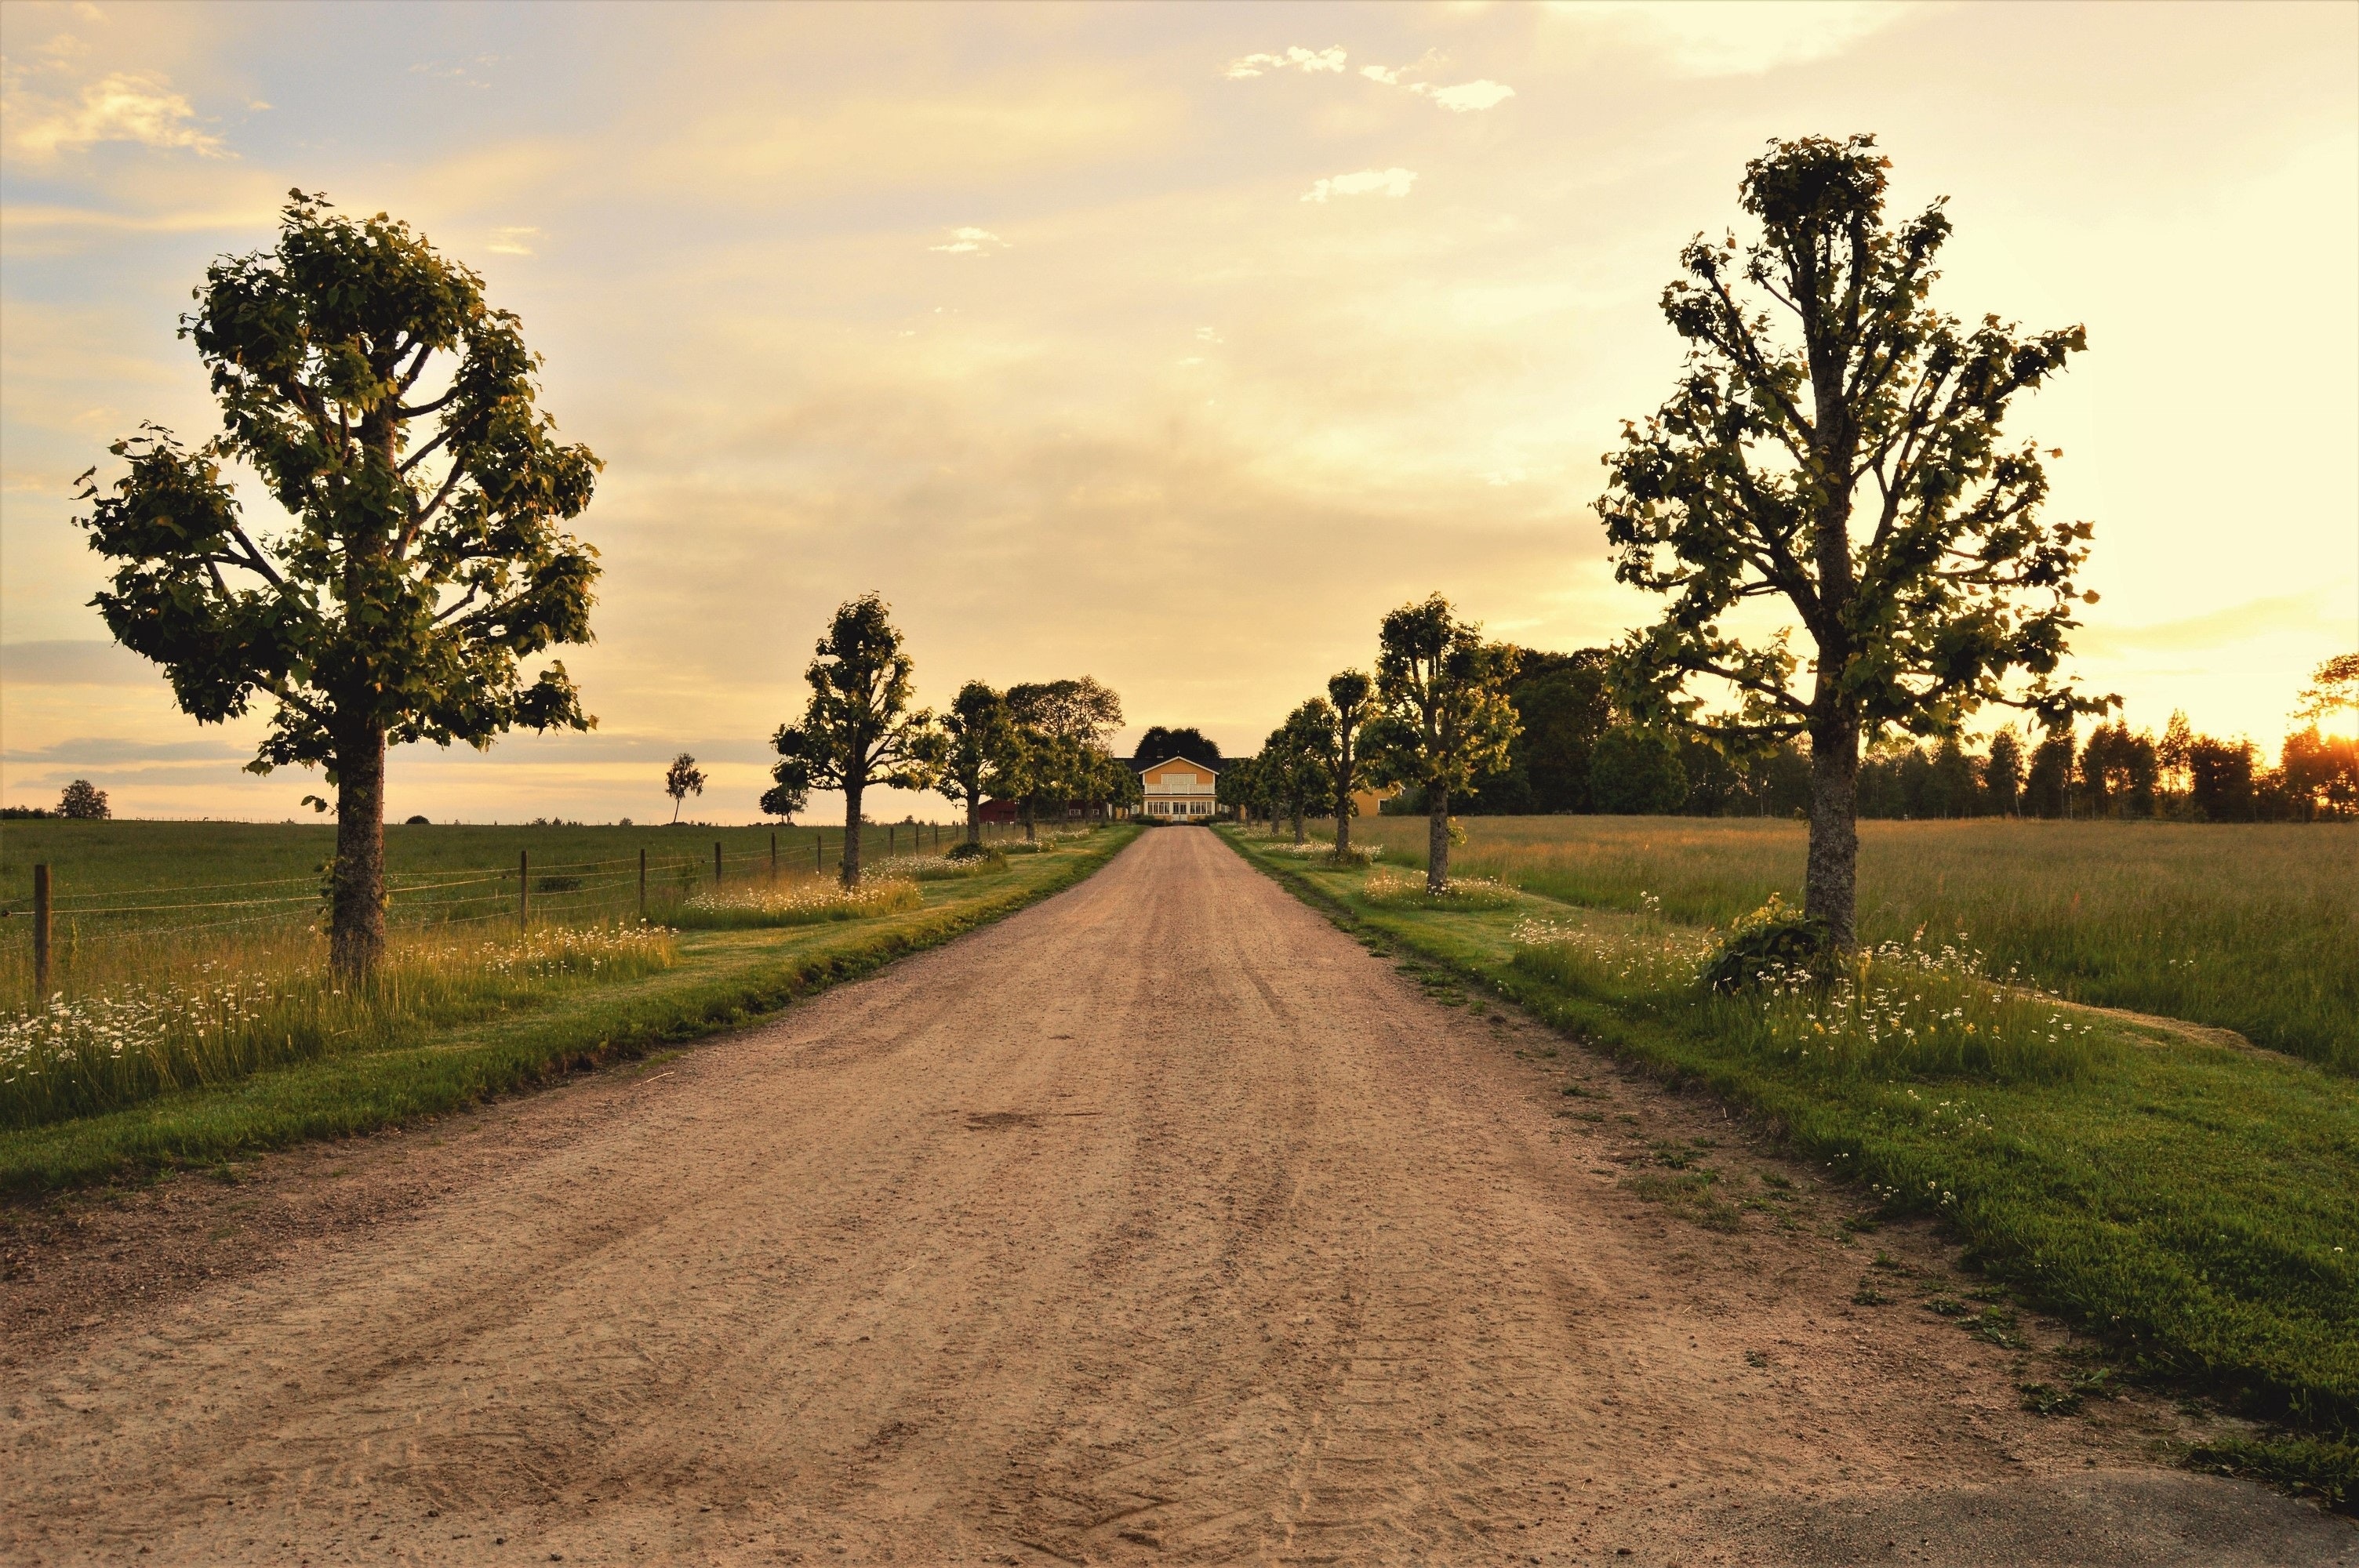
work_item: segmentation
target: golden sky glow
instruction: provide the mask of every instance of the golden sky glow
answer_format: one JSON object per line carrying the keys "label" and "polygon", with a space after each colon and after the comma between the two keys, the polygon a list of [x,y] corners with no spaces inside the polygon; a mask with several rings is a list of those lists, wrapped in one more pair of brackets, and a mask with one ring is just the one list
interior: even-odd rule
{"label": "golden sky glow", "polygon": [[1136,728],[1190,724],[1245,748],[1337,667],[1367,662],[1382,611],[1438,587],[1504,638],[1556,648],[1606,643],[1654,609],[1612,581],[1591,507],[1617,428],[1667,395],[1680,348],[1654,306],[1687,237],[1733,224],[1740,166],[1772,135],[1877,133],[1906,209],[1947,193],[1957,231],[1936,300],[1958,314],[2090,327],[2091,351],[2013,426],[2062,449],[2052,513],[2098,524],[2077,672],[2158,730],[2170,709],[2273,749],[2306,671],[2359,634],[2359,7],[1757,4],[1373,6],[139,6],[13,3],[0,10],[6,119],[0,151],[0,798],[46,804],[68,776],[97,780],[126,814],[286,816],[316,778],[240,774],[257,725],[201,730],[85,608],[100,566],[69,526],[71,480],[145,417],[201,436],[216,423],[175,318],[212,255],[263,246],[290,184],[402,217],[479,271],[547,359],[545,407],[608,464],[580,532],[604,553],[598,645],[568,654],[600,730],[395,758],[390,810],[472,818],[659,816],[661,763],[683,747],[708,760],[707,817],[751,819],[769,730],[800,703],[799,671],[829,609],[875,588],[909,635],[923,692],[1089,672],[1120,690]]}

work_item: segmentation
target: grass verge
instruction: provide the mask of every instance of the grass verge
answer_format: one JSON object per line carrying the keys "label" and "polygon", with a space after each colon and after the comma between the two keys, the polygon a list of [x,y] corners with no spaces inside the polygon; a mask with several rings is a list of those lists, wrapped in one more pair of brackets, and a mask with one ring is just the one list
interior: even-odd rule
{"label": "grass verge", "polygon": [[[1703,995],[1663,951],[1697,936],[1648,916],[1580,908],[1525,893],[1505,907],[1463,911],[1369,899],[1365,873],[1262,853],[1252,840],[1223,831],[1250,861],[1331,916],[1496,991],[1567,1034],[1751,1110],[1794,1152],[1856,1182],[1891,1216],[1932,1213],[1964,1247],[1967,1263],[2113,1346],[2131,1369],[2200,1389],[2240,1411],[2285,1424],[2288,1437],[2217,1445],[2192,1456],[2311,1492],[2348,1511],[2359,1495],[2359,1087],[2340,1075],[2278,1055],[2075,1012],[2069,1050],[2060,1041],[2049,1071],[1969,1056],[1898,1055],[1876,1070],[1834,1070],[1790,1047],[1790,1033],[1731,1016],[1729,1001]],[[1756,1009],[1776,1024],[1776,998]]]}
{"label": "grass verge", "polygon": [[467,1025],[418,1031],[361,1049],[329,1054],[218,1087],[168,1094],[121,1111],[0,1133],[0,1194],[23,1195],[187,1167],[210,1167],[306,1140],[373,1130],[448,1111],[549,1079],[730,1028],[1012,913],[1087,878],[1134,837],[1136,829],[1114,828],[985,876],[931,885],[922,907],[864,921],[770,929],[682,933],[672,968],[607,986],[558,991]]}

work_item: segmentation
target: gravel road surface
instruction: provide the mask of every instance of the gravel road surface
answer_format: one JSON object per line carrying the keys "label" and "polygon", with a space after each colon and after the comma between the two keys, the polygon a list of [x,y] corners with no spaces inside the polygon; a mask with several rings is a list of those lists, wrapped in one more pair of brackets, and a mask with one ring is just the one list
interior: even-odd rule
{"label": "gravel road surface", "polygon": [[[1152,831],[1091,881],[1009,920],[678,1058],[386,1136],[264,1160],[236,1185],[185,1177],[144,1196],[18,1215],[0,1281],[0,1560],[12,1563],[1046,1563],[2245,1564],[2359,1563],[2359,1532],[2262,1488],[2158,1466],[2145,1456],[2171,1416],[2155,1400],[2049,1422],[2022,1411],[2015,1383],[2048,1364],[1972,1338],[1913,1302],[1951,1275],[1931,1238],[1886,1231],[1855,1243],[1836,1227],[1854,1200],[1755,1147],[1717,1108],[1621,1073],[1524,1022],[1428,992],[1258,875],[1207,831]],[[1684,1149],[1758,1205],[1721,1231],[1646,1195],[1647,1150]],[[1854,1303],[1880,1247],[1893,1305]]]}

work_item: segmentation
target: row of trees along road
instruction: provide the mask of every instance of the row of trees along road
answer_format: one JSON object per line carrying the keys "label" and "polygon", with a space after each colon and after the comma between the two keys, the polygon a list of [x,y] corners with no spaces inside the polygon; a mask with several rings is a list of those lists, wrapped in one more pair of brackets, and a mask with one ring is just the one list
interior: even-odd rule
{"label": "row of trees along road", "polygon": [[780,757],[761,808],[785,817],[801,809],[813,788],[841,790],[846,806],[842,879],[850,887],[861,879],[863,796],[875,786],[935,790],[966,808],[966,842],[980,843],[980,810],[986,797],[1014,800],[1031,840],[1041,811],[1079,805],[1101,808],[1135,803],[1138,781],[1104,746],[1123,719],[1119,697],[1089,676],[1017,685],[1002,693],[979,681],[962,685],[943,716],[911,707],[913,665],[881,599],[872,593],[840,607],[805,674],[811,691],[801,721],[780,726],[772,741]]}
{"label": "row of trees along road", "polygon": [[1375,676],[1347,669],[1330,679],[1325,696],[1306,699],[1267,739],[1259,755],[1232,763],[1218,782],[1223,805],[1291,819],[1296,842],[1303,841],[1305,817],[1325,810],[1335,816],[1337,853],[1347,853],[1355,794],[1364,786],[1399,785],[1417,794],[1429,817],[1429,887],[1438,892],[1447,884],[1452,802],[1506,766],[1516,725],[1506,687],[1516,670],[1516,649],[1484,641],[1479,626],[1462,621],[1447,600],[1438,594],[1386,614],[1380,625]]}
{"label": "row of trees along road", "polygon": [[[331,960],[355,979],[374,969],[386,944],[383,821],[386,748],[418,740],[486,747],[506,730],[593,728],[560,661],[527,665],[554,646],[589,642],[597,553],[564,529],[590,503],[601,462],[583,446],[560,442],[532,383],[538,365],[514,315],[488,305],[477,273],[443,256],[402,222],[342,215],[322,195],[290,191],[273,248],[212,264],[179,328],[209,372],[223,428],[194,448],[152,423],[108,449],[128,470],[103,484],[92,469],[78,481],[88,542],[114,568],[94,603],[119,643],[164,667],[179,706],[202,722],[224,722],[266,696],[276,705],[250,770],[318,765],[334,788],[338,835],[330,877]],[[931,786],[945,767],[955,729],[908,710],[909,662],[874,595],[840,610],[810,672],[813,694],[802,722],[778,730],[777,795],[836,786],[847,794],[846,881],[858,880],[860,796],[877,784]],[[1005,695],[1006,734],[984,746],[980,786],[1018,794],[1029,823],[1048,801],[1118,800],[1130,778],[1101,743],[1121,717],[1114,694],[1082,679],[1016,688]],[[270,536],[250,532],[223,465],[250,465],[288,520]],[[667,782],[675,806],[704,782],[684,755]]]}
{"label": "row of trees along road", "polygon": [[[2027,335],[1990,316],[1970,329],[1929,303],[1939,254],[1951,229],[1940,201],[1896,226],[1886,220],[1888,160],[1860,136],[1778,141],[1746,166],[1738,190],[1754,238],[1692,241],[1660,307],[1690,350],[1677,390],[1655,415],[1626,426],[1598,505],[1621,579],[1669,600],[1661,621],[1625,638],[1604,670],[1616,706],[1635,721],[1610,776],[1679,767],[1676,753],[1646,731],[1684,730],[1739,756],[1807,739],[1810,772],[1807,909],[1836,946],[1854,945],[1859,779],[1864,745],[1886,734],[1945,738],[1984,704],[2012,705],[2056,730],[2115,700],[2086,697],[2058,678],[2074,605],[2090,524],[2040,523],[2048,479],[2035,446],[2003,446],[1999,428],[2013,399],[2055,376],[2086,342],[2080,326]],[[1368,778],[1416,791],[1429,816],[1429,886],[1446,883],[1450,804],[1509,763],[1517,650],[1486,643],[1438,596],[1387,615],[1381,631],[1374,709],[1361,741]],[[1314,752],[1334,757],[1338,824],[1351,813],[1334,702],[1316,697],[1293,713],[1231,793],[1296,811]],[[1812,643],[1807,668],[1782,633],[1748,640],[1723,621],[1755,600],[1780,600]],[[1690,686],[1699,679],[1725,699],[1713,709]]]}

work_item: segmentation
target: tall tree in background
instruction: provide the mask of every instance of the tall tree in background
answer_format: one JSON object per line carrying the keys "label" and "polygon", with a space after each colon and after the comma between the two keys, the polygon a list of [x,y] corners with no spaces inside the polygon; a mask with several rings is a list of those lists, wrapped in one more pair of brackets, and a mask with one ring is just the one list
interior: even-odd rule
{"label": "tall tree in background", "polygon": [[[683,752],[678,754],[667,769],[664,784],[665,792],[674,804],[673,824],[677,824],[685,798],[690,795],[701,795],[708,781],[707,776],[699,767],[692,754]],[[791,809],[799,809],[799,805],[784,812],[769,811],[769,797],[766,795],[763,808],[771,815],[791,815]]]}
{"label": "tall tree in background", "polygon": [[[1622,580],[1673,598],[1662,621],[1625,643],[1618,685],[1638,718],[1675,719],[1746,740],[1808,734],[1813,771],[1806,903],[1841,946],[1854,943],[1857,784],[1863,740],[1886,730],[1944,735],[1983,702],[2023,707],[2051,726],[2101,708],[2055,681],[2071,617],[2088,524],[2040,524],[2048,481],[2035,448],[2001,449],[2000,426],[2013,398],[2049,379],[2086,343],[2082,327],[2025,336],[1991,316],[1971,330],[1928,305],[1936,256],[1951,228],[1940,201],[1895,229],[1884,221],[1888,164],[1867,136],[1778,142],[1745,168],[1740,202],[1760,225],[1756,243],[1692,241],[1661,306],[1690,351],[1679,391],[1605,459],[1612,483],[1598,503]],[[1783,636],[1749,643],[1723,629],[1722,618],[1749,600],[1782,599],[1814,643],[1805,683]],[[1735,706],[1707,719],[1684,684],[1698,675],[1724,683]]]}
{"label": "tall tree in background", "polygon": [[1984,790],[1995,810],[2001,815],[2016,815],[2022,785],[2023,762],[2020,745],[2012,729],[2003,727],[1992,737],[1984,771]]}
{"label": "tall tree in background", "polygon": [[772,768],[777,784],[802,794],[815,787],[842,791],[846,813],[841,879],[845,888],[856,887],[861,877],[864,792],[875,786],[925,789],[933,785],[933,718],[928,711],[909,709],[912,664],[879,596],[872,593],[840,606],[805,675],[812,691],[801,724],[780,726],[772,741],[782,760]]}
{"label": "tall tree in background", "polygon": [[97,788],[89,780],[77,778],[70,782],[63,789],[55,815],[60,818],[73,820],[106,820],[112,816],[107,792]]}
{"label": "tall tree in background", "polygon": [[1010,687],[1006,699],[1013,731],[1008,750],[1008,781],[1017,793],[1027,842],[1036,838],[1038,810],[1051,804],[1061,810],[1065,803],[1101,782],[1113,783],[1098,765],[1106,756],[1104,740],[1123,724],[1123,711],[1118,696],[1091,676],[1022,684]]}
{"label": "tall tree in background", "polygon": [[1618,724],[1601,733],[1592,749],[1590,796],[1598,812],[1615,815],[1660,815],[1677,811],[1689,796],[1690,784],[1673,735],[1658,727]]}
{"label": "tall tree in background", "polygon": [[[88,472],[80,493],[92,547],[120,565],[94,601],[118,642],[165,667],[179,707],[203,723],[241,716],[259,693],[277,705],[250,771],[318,764],[336,791],[337,844],[331,885],[331,950],[337,969],[354,979],[372,970],[385,945],[383,822],[386,747],[418,741],[484,746],[508,729],[591,728],[561,664],[552,662],[527,682],[521,663],[554,644],[589,642],[595,552],[560,528],[589,504],[600,462],[585,447],[559,444],[531,379],[540,362],[526,348],[516,317],[485,304],[480,277],[386,215],[356,222],[299,190],[290,194],[275,249],[214,262],[179,332],[194,343],[223,412],[223,432],[192,451],[156,426],[109,449],[128,460],[128,475],[103,489]],[[273,538],[250,534],[222,465],[249,464],[292,522]]]}
{"label": "tall tree in background", "polygon": [[1158,762],[1182,757],[1217,766],[1223,760],[1220,748],[1194,727],[1169,729],[1158,725],[1150,727],[1145,731],[1133,754],[1132,763],[1142,770]]}
{"label": "tall tree in background", "polygon": [[980,808],[985,796],[1000,787],[1001,775],[1007,765],[1013,731],[1004,695],[985,683],[972,680],[961,687],[942,719],[937,790],[965,809],[965,842],[980,844]]}
{"label": "tall tree in background", "polygon": [[1261,758],[1257,755],[1230,759],[1215,778],[1215,804],[1234,810],[1240,825],[1248,823],[1256,811],[1268,811],[1267,794]]}
{"label": "tall tree in background", "polygon": [[1350,822],[1357,808],[1353,798],[1358,789],[1362,760],[1359,754],[1360,732],[1369,717],[1375,687],[1366,674],[1348,669],[1329,678],[1328,697],[1334,717],[1334,741],[1330,755],[1336,826],[1335,854],[1340,860],[1350,852]]}
{"label": "tall tree in background", "polygon": [[1290,819],[1294,843],[1304,843],[1306,816],[1328,799],[1332,784],[1331,752],[1335,741],[1336,713],[1323,697],[1311,697],[1298,707],[1267,738],[1259,757],[1264,780],[1276,807]]}
{"label": "tall tree in background", "polygon": [[1479,626],[1460,622],[1447,600],[1436,593],[1421,604],[1408,604],[1386,615],[1380,625],[1376,716],[1363,731],[1373,778],[1420,790],[1429,819],[1428,891],[1438,894],[1446,889],[1451,837],[1450,801],[1506,764],[1516,722],[1504,688],[1516,669],[1514,650],[1484,643]]}

